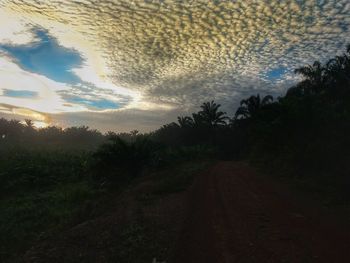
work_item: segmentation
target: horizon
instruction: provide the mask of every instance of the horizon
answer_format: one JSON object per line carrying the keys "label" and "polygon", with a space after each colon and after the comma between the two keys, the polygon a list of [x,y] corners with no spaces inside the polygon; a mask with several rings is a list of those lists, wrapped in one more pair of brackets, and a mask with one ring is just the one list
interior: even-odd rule
{"label": "horizon", "polygon": [[350,39],[350,4],[347,0],[313,1],[248,1],[193,1],[186,3],[179,1],[101,1],[93,6],[81,1],[49,1],[16,0],[0,2],[0,21],[4,25],[0,30],[0,116],[9,119],[32,119],[37,127],[53,126],[66,127],[86,125],[103,133],[109,131],[127,132],[136,129],[142,132],[149,132],[164,124],[175,121],[177,116],[196,111],[201,103],[215,99],[231,117],[241,100],[251,94],[279,96],[301,79],[293,73],[295,68],[313,63],[316,59],[323,62],[336,55],[342,54]]}

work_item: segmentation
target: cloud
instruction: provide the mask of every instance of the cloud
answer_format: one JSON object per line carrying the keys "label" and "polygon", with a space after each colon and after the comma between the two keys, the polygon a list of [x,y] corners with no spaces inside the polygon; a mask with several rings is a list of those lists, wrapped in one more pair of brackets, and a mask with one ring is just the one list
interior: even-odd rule
{"label": "cloud", "polygon": [[[18,107],[24,107],[32,110],[45,112],[49,113],[70,111],[71,109],[64,106],[64,102],[57,93],[59,91],[69,90],[69,86],[59,83],[40,75],[22,70],[17,64],[4,54],[0,58],[0,102]],[[31,93],[37,96],[28,96],[25,98],[19,96],[24,90],[27,94]],[[75,110],[84,110],[76,105]],[[12,96],[8,96],[12,94]]]}
{"label": "cloud", "polygon": [[[292,0],[280,1],[223,1],[205,0],[189,1],[167,0],[157,1],[135,0],[102,0],[98,1],[86,0],[75,1],[63,0],[42,1],[26,0],[5,0],[0,2],[0,10],[10,19],[14,21],[14,31],[23,33],[23,37],[0,30],[0,35],[5,34],[7,43],[31,43],[36,36],[29,30],[33,26],[39,26],[46,29],[49,35],[56,39],[58,44],[67,49],[75,49],[84,60],[83,64],[71,71],[84,82],[89,82],[91,86],[79,85],[57,93],[60,97],[73,103],[81,100],[79,105],[86,110],[92,110],[95,101],[102,107],[112,101],[125,111],[136,110],[140,112],[139,120],[133,119],[135,125],[139,126],[138,121],[143,122],[142,114],[149,119],[148,111],[165,118],[173,115],[159,113],[163,111],[176,112],[180,109],[193,110],[203,101],[215,99],[224,105],[225,109],[232,114],[239,100],[253,93],[270,93],[278,95],[284,92],[288,86],[296,82],[298,78],[292,74],[292,69],[317,60],[324,61],[344,50],[344,45],[350,41],[350,2],[345,0],[313,1],[309,0],[301,1]],[[108,116],[121,114],[119,110],[113,113],[100,113],[101,118],[110,121]],[[5,43],[5,38],[0,38],[0,42]],[[129,102],[124,104],[125,98],[129,98]],[[21,21],[14,20],[17,16]],[[81,121],[88,121],[82,117]]]}
{"label": "cloud", "polygon": [[0,113],[0,117],[4,116],[14,118],[20,119],[25,118],[30,118],[40,122],[47,123],[51,123],[51,118],[49,114],[44,113],[37,111],[31,110],[27,108],[19,107],[7,104],[1,103],[0,104],[0,109],[1,109]]}
{"label": "cloud", "polygon": [[0,49],[6,52],[9,56],[13,57],[22,68],[27,71],[40,74],[58,82],[77,84],[80,80],[70,69],[80,67],[83,63],[83,59],[77,51],[65,48],[59,45],[56,39],[48,35],[47,31],[40,28],[35,28],[31,30],[36,37],[34,41],[29,44],[22,45],[8,44],[0,44]]}
{"label": "cloud", "polygon": [[[68,106],[67,111],[70,109],[73,111],[82,110],[105,110],[116,109],[126,105],[132,100],[131,96],[121,95],[113,91],[113,89],[106,87],[102,84],[102,88],[94,86],[94,84],[81,79],[78,74],[84,61],[78,51],[61,46],[56,39],[49,35],[47,31],[38,27],[31,29],[35,37],[34,41],[25,45],[5,44],[0,44],[0,51],[3,50],[7,56],[11,56],[13,60],[23,71],[38,74],[53,81],[67,85],[67,89],[59,90],[57,95],[67,102],[62,105]],[[20,97],[18,96],[8,96],[4,91],[3,96],[8,97]],[[82,106],[80,108],[74,107],[71,103]],[[20,91],[11,91],[14,93]],[[32,91],[25,91],[27,93]],[[89,97],[93,97],[91,100]]]}
{"label": "cloud", "polygon": [[52,116],[52,123],[59,123],[65,127],[72,126],[86,125],[90,127],[104,131],[128,132],[135,129],[145,132],[154,130],[155,128],[165,124],[168,122],[167,120],[175,119],[178,114],[183,115],[182,111],[146,110],[134,109],[125,109],[112,112],[105,112],[103,115],[95,112],[91,113],[82,112],[76,113],[59,114]]}
{"label": "cloud", "polygon": [[26,24],[25,20],[14,13],[9,12],[4,8],[0,10],[1,31],[0,36],[0,43],[13,44],[13,43],[20,44],[26,44],[31,42],[35,39],[34,38],[33,34],[30,32],[26,26]]}

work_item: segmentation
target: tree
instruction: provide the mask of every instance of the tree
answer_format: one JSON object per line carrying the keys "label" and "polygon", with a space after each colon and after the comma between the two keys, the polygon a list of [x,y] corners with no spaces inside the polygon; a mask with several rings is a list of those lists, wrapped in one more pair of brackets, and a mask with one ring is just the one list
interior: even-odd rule
{"label": "tree", "polygon": [[[149,165],[155,160],[155,154],[159,149],[159,145],[147,137],[138,137],[133,141],[128,142],[122,139],[118,136],[115,137],[111,138],[110,137],[108,142],[101,145],[94,154],[96,171],[100,177],[109,180],[115,180],[121,177],[124,177],[128,175],[134,176],[138,176],[144,166]],[[105,173],[100,173],[102,168]]]}
{"label": "tree", "polygon": [[210,126],[211,126],[227,125],[226,120],[229,118],[226,116],[226,112],[220,111],[219,112],[219,108],[222,106],[219,104],[217,104],[213,101],[209,102],[205,102],[200,106],[202,110],[198,112],[199,116],[194,116],[199,122],[200,118],[206,124]]}
{"label": "tree", "polygon": [[136,130],[131,130],[130,133],[131,137],[135,137],[139,135],[139,131],[135,129]]}
{"label": "tree", "polygon": [[178,120],[179,126],[182,128],[192,128],[194,125],[194,121],[191,117],[187,116],[184,117],[180,116],[179,115]]}
{"label": "tree", "polygon": [[30,119],[25,119],[25,123],[27,128],[32,129],[34,129],[34,124],[32,120]]}
{"label": "tree", "polygon": [[304,79],[301,83],[300,88],[304,88],[304,93],[317,93],[323,90],[325,82],[326,74],[326,68],[322,66],[322,65],[319,61],[315,61],[312,65],[306,65],[306,66],[295,69],[295,74],[303,75]]}
{"label": "tree", "polygon": [[273,97],[270,95],[265,96],[261,101],[261,99],[259,94],[255,95],[257,96],[252,95],[247,99],[245,99],[240,102],[240,106],[237,110],[235,115],[235,119],[243,119],[254,118],[261,109],[262,108],[269,104],[273,102]]}
{"label": "tree", "polygon": [[[348,86],[348,83],[350,83],[350,57],[348,54],[344,54],[341,56],[336,56],[335,58],[328,61],[325,68],[326,72],[327,80],[327,85],[331,88],[341,88],[345,86]],[[348,52],[349,53],[350,49]]]}

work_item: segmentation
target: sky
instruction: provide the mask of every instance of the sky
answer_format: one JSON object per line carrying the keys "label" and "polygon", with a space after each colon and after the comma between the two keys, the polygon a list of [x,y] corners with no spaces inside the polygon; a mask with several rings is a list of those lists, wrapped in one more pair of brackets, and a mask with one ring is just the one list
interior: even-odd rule
{"label": "sky", "polygon": [[84,125],[103,131],[128,131],[132,130],[151,131],[162,125],[176,120],[176,116],[189,114],[198,110],[200,103],[215,99],[229,115],[233,115],[241,99],[257,93],[278,96],[283,95],[288,88],[301,79],[293,73],[295,68],[312,63],[316,60],[323,62],[337,54],[341,54],[350,40],[350,0],[235,0],[228,1],[208,0],[98,0],[0,0],[0,117],[33,120],[38,128],[56,124],[63,127]]}

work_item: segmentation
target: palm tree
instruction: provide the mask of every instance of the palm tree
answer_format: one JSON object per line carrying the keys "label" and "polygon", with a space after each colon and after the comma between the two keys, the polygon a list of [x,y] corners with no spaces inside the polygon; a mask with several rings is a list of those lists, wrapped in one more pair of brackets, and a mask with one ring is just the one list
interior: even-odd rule
{"label": "palm tree", "polygon": [[323,89],[323,88],[325,81],[326,72],[326,68],[322,66],[322,64],[318,61],[314,61],[313,65],[309,65],[295,69],[295,74],[298,74],[303,76],[304,78],[304,82],[303,80],[302,84],[313,93],[318,92]]}
{"label": "palm tree", "polygon": [[34,129],[34,124],[32,120],[30,119],[25,119],[25,123],[27,128],[30,129]]}
{"label": "palm tree", "polygon": [[[327,84],[331,87],[344,86],[344,85],[348,86],[348,84],[350,81],[350,56],[346,54],[341,55],[343,56],[336,56],[335,58],[328,61],[325,68],[326,72],[327,80]],[[349,44],[347,52],[350,54],[350,46]]]}
{"label": "palm tree", "polygon": [[179,126],[182,128],[190,128],[194,126],[194,121],[191,117],[187,116],[184,117],[180,116],[179,115],[178,120]]}
{"label": "palm tree", "polygon": [[192,113],[192,115],[193,123],[194,127],[202,127],[206,125],[206,123],[202,115],[203,114],[197,113]]}
{"label": "palm tree", "polygon": [[135,129],[136,130],[132,130],[128,133],[130,133],[131,137],[137,137],[135,136],[139,135],[139,131]]}
{"label": "palm tree", "polygon": [[257,96],[252,95],[247,99],[245,99],[240,102],[240,106],[237,110],[235,115],[235,119],[246,119],[254,117],[259,111],[263,107],[273,102],[273,97],[270,95],[265,96],[261,101],[261,99],[259,94],[255,95]]}
{"label": "palm tree", "polygon": [[228,124],[225,121],[229,118],[226,116],[226,112],[220,111],[219,112],[219,108],[222,106],[219,104],[217,104],[213,101],[209,102],[205,102],[200,106],[202,110],[198,112],[199,116],[195,116],[193,117],[199,119],[200,116],[204,123],[209,125],[210,126],[216,126]]}

